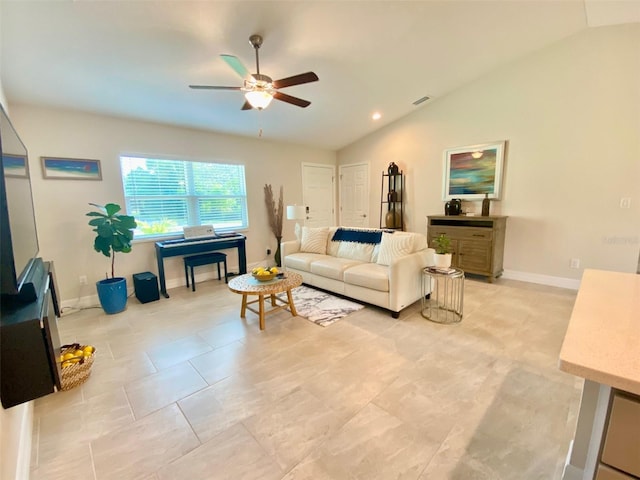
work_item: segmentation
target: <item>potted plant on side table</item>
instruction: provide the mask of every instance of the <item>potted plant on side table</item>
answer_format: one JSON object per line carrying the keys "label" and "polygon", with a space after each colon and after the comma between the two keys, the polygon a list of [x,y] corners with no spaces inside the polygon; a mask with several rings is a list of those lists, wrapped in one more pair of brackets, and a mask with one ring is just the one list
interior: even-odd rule
{"label": "potted plant on side table", "polygon": [[87,212],[86,216],[95,217],[88,222],[97,235],[94,241],[94,249],[106,256],[111,258],[111,278],[107,273],[105,279],[98,281],[96,285],[101,306],[107,314],[119,313],[126,308],[127,294],[126,279],[122,277],[115,277],[114,265],[116,252],[127,253],[131,251],[131,242],[133,238],[133,230],[137,225],[134,217],[118,213],[121,209],[120,205],[109,203],[104,206],[90,203],[100,211]]}
{"label": "potted plant on side table", "polygon": [[440,234],[438,237],[434,238],[432,242],[436,252],[434,256],[435,267],[437,268],[446,269],[450,267],[452,258],[451,247],[451,242],[449,238],[444,234]]}

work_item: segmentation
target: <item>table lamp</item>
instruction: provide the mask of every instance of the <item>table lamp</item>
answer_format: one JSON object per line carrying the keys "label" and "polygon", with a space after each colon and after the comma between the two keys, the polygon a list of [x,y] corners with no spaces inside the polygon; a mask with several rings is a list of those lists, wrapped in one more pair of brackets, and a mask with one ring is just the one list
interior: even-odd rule
{"label": "table lamp", "polygon": [[305,219],[306,215],[306,210],[304,206],[293,205],[289,205],[286,209],[286,214],[287,220],[296,220],[295,233],[296,233],[296,237],[300,238],[300,226],[297,221]]}

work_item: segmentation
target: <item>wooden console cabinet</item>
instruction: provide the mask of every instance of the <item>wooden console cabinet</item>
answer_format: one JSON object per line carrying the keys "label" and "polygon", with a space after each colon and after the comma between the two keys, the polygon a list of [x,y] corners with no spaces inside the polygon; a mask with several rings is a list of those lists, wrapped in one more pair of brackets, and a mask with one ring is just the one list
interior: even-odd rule
{"label": "wooden console cabinet", "polygon": [[489,283],[501,275],[503,271],[503,258],[507,216],[428,216],[428,244],[432,247],[433,239],[444,233],[451,239],[452,253],[452,266],[459,268],[468,273],[487,276]]}

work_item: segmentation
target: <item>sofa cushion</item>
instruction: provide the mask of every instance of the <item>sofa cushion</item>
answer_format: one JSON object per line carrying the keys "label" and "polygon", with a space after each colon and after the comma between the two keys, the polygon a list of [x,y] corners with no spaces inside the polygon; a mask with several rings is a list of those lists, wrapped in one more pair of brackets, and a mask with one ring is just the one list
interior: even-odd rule
{"label": "sofa cushion", "polygon": [[344,280],[344,273],[346,269],[362,263],[356,260],[326,256],[323,257],[312,262],[310,268],[311,273],[330,278],[342,281]]}
{"label": "sofa cushion", "polygon": [[414,240],[412,234],[408,233],[398,232],[391,233],[383,232],[382,239],[380,246],[377,263],[381,265],[390,265],[396,259],[409,254],[412,252]]}
{"label": "sofa cushion", "polygon": [[328,233],[328,228],[324,227],[314,228],[304,226],[306,227],[302,227],[301,238],[301,244],[300,251],[308,253],[326,254],[326,250]]}
{"label": "sofa cushion", "polygon": [[292,253],[294,254],[287,255],[284,260],[285,267],[293,268],[297,270],[310,272],[312,262],[326,258],[326,255],[317,254],[309,253]]}
{"label": "sofa cushion", "polygon": [[389,292],[389,269],[385,266],[372,263],[366,263],[351,267],[344,272],[344,279],[345,283],[359,286],[383,292]]}
{"label": "sofa cushion", "polygon": [[337,257],[356,260],[364,262],[370,262],[371,260],[374,245],[345,241],[340,241],[338,250]]}

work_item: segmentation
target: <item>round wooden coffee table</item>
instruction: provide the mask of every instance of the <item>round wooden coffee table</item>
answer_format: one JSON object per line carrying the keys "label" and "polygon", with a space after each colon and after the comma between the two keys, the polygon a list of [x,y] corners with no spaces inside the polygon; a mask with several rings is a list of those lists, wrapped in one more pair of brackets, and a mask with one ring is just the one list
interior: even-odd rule
{"label": "round wooden coffee table", "polygon": [[[265,315],[288,307],[294,317],[298,315],[297,314],[291,293],[291,289],[301,285],[303,280],[301,275],[293,272],[286,272],[284,278],[278,278],[265,282],[258,281],[250,274],[246,274],[235,277],[229,281],[228,286],[231,291],[242,295],[241,318],[245,318],[246,311],[247,309],[259,315],[260,330],[264,330],[265,326],[264,319]],[[265,297],[270,297],[271,307],[269,310],[265,310]],[[248,295],[258,295],[258,300],[247,301]],[[286,300],[275,295],[286,291],[287,296]],[[258,310],[253,309],[250,305],[258,302]]]}

